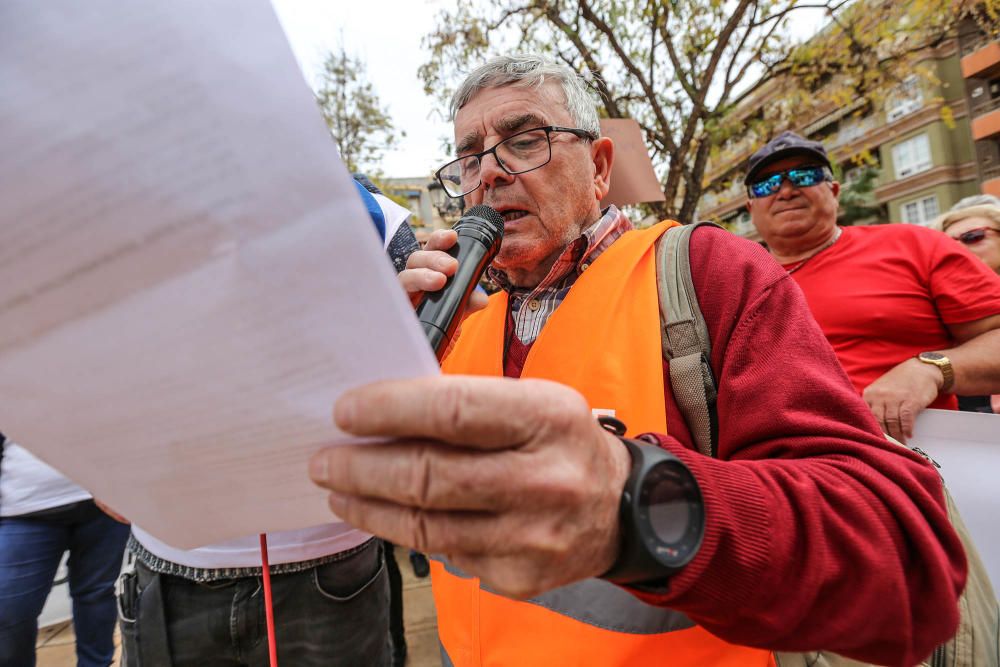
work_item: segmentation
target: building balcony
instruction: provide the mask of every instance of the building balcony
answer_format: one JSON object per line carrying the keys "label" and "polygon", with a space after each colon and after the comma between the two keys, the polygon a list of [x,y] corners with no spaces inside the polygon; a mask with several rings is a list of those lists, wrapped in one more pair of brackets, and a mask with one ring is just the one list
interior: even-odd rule
{"label": "building balcony", "polygon": [[[993,169],[995,173],[995,177],[988,180],[984,180],[981,184],[981,189],[982,193],[1000,197],[1000,167]],[[986,172],[984,172],[984,179],[986,176]]]}
{"label": "building balcony", "polygon": [[949,183],[957,183],[969,181],[974,181],[977,177],[977,166],[975,161],[951,165],[938,165],[919,173],[883,184],[877,187],[874,192],[876,203],[883,204],[902,197],[909,196],[932,187]]}
{"label": "building balcony", "polygon": [[867,136],[878,128],[878,119],[873,115],[859,120],[855,120],[849,123],[844,124],[836,134],[824,142],[828,151],[835,151],[843,146],[854,143]]}
{"label": "building balcony", "polygon": [[731,185],[723,191],[706,193],[701,198],[698,212],[701,217],[712,219],[718,219],[742,207],[746,201],[746,190],[741,179],[734,179]]}
{"label": "building balcony", "polygon": [[1000,136],[1000,98],[994,98],[989,105],[983,105],[984,111],[972,119],[971,126],[972,135],[974,140],[978,141],[994,137]]}
{"label": "building balcony", "polygon": [[964,78],[991,78],[1000,73],[1000,41],[990,41],[985,43],[980,42],[977,49],[961,58],[961,68]]}
{"label": "building balcony", "polygon": [[973,21],[967,19],[964,26],[959,28],[959,43],[960,47],[959,52],[961,57],[969,55],[977,51],[994,40],[988,35],[982,31],[980,27]]}
{"label": "building balcony", "polygon": [[996,109],[1000,108],[1000,97],[990,98],[988,94],[984,92],[977,97],[972,99],[970,107],[970,117],[975,118]]}

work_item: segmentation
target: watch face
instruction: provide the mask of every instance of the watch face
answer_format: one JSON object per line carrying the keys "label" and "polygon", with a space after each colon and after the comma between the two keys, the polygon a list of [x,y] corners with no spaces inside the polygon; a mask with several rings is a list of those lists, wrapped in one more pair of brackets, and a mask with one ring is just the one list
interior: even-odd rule
{"label": "watch face", "polygon": [[943,354],[935,352],[922,352],[919,356],[923,359],[934,361],[942,360],[946,358]]}
{"label": "watch face", "polygon": [[649,531],[647,543],[654,547],[653,551],[658,558],[666,564],[687,559],[697,548],[700,542],[704,519],[700,493],[689,471],[679,462],[666,461],[656,464],[646,475],[638,502],[640,511],[646,520]]}

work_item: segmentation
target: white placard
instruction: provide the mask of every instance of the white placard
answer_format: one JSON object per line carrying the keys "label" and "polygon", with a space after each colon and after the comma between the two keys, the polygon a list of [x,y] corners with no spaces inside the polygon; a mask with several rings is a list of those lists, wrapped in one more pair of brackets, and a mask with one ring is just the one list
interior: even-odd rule
{"label": "white placard", "polygon": [[1000,471],[1000,415],[942,410],[925,410],[917,417],[913,437],[907,443],[924,451],[941,466],[941,474],[984,561],[996,592],[1000,595],[1000,522],[1000,484],[996,481]]}

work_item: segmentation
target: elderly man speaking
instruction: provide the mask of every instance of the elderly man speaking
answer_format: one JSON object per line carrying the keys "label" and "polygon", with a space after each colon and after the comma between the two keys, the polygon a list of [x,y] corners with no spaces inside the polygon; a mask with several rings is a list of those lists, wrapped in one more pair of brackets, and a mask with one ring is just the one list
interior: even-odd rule
{"label": "elderly man speaking", "polygon": [[[718,455],[698,454],[674,396],[662,354],[653,247],[668,223],[637,231],[615,207],[601,210],[615,151],[611,140],[601,136],[594,103],[579,76],[563,65],[536,56],[497,57],[469,74],[452,101],[458,158],[438,171],[449,194],[494,207],[505,219],[505,235],[491,275],[503,287],[482,310],[468,317],[439,377],[373,384],[345,394],[334,408],[335,423],[347,432],[384,439],[378,444],[333,448],[314,456],[309,471],[315,482],[329,489],[331,510],[360,528],[438,556],[431,569],[444,661],[456,665],[768,665],[774,651],[824,649],[883,664],[913,665],[954,633],[966,570],[962,548],[946,518],[938,475],[924,459],[886,442],[869,410],[848,381],[792,279],[758,246],[710,226],[696,229],[690,240],[691,270],[712,343],[711,365],[718,382]],[[399,276],[411,294],[440,288],[456,264],[444,251],[456,236],[439,231]],[[627,440],[602,427],[592,414],[612,414],[627,426]]]}
{"label": "elderly man speaking", "polygon": [[814,315],[855,386],[870,407],[886,433],[903,441],[911,435],[915,417],[925,407],[957,409],[956,394],[973,396],[1000,392],[1000,279],[958,242],[937,231],[913,225],[884,225],[839,228],[837,222],[839,185],[833,178],[824,146],[786,131],[751,156],[746,179],[752,221],[771,252],[803,290]]}

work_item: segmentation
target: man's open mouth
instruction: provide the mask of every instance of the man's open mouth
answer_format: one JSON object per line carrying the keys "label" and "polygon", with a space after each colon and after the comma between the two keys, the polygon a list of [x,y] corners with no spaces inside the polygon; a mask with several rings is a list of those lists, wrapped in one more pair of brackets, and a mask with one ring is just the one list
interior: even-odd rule
{"label": "man's open mouth", "polygon": [[507,211],[502,212],[502,216],[505,222],[510,222],[525,216],[528,214],[527,211],[515,209],[506,210]]}

